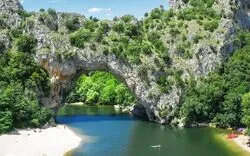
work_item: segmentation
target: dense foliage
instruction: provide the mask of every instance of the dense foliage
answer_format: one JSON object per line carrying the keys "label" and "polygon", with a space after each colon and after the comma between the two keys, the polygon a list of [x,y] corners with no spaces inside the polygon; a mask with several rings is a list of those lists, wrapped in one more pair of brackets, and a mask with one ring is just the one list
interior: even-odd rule
{"label": "dense foliage", "polygon": [[0,134],[11,130],[14,128],[35,127],[39,127],[45,124],[50,119],[52,115],[50,111],[44,107],[41,107],[38,101],[37,95],[38,91],[42,93],[46,93],[49,89],[49,83],[47,73],[38,66],[35,62],[31,54],[34,50],[34,47],[36,43],[35,39],[29,36],[22,35],[17,38],[13,38],[15,45],[10,51],[5,52],[1,50],[0,57]]}
{"label": "dense foliage", "polygon": [[242,120],[244,124],[245,124],[249,127],[247,128],[250,128],[250,92],[244,95],[242,100],[243,108],[243,115],[244,113],[243,117],[243,120]]}
{"label": "dense foliage", "polygon": [[[222,68],[218,69],[218,72],[212,73],[199,84],[194,84],[194,81],[190,80],[189,85],[186,89],[186,94],[184,98],[184,102],[181,108],[180,112],[180,116],[184,119],[187,124],[201,123],[202,122],[209,123],[211,122],[218,126],[224,127],[235,126],[239,126],[244,123],[250,126],[249,113],[249,94],[245,94],[250,91],[250,35],[249,33],[241,36],[241,42],[244,44],[243,48],[235,52],[233,56],[226,62]],[[243,113],[242,110],[242,104],[243,103]],[[244,97],[242,102],[243,95]]]}
{"label": "dense foliage", "polygon": [[79,20],[77,17],[67,17],[66,22],[65,20],[65,25],[68,29],[70,31],[77,31],[75,30],[79,29],[80,25]]}
{"label": "dense foliage", "polygon": [[[195,50],[193,49],[194,45],[198,44],[202,41],[214,46],[219,42],[215,39],[211,39],[211,34],[218,28],[222,15],[211,7],[214,4],[215,0],[186,0],[185,3],[190,3],[189,7],[179,10],[174,10],[172,9],[166,10],[162,7],[156,8],[150,12],[145,14],[145,18],[141,20],[136,19],[133,15],[127,15],[114,18],[113,21],[100,21],[94,18],[86,19],[83,22],[83,26],[76,30],[70,33],[69,38],[71,45],[81,48],[89,48],[94,51],[101,51],[106,55],[113,54],[122,61],[131,65],[140,65],[139,73],[145,73],[141,75],[143,80],[147,83],[148,75],[147,73],[158,73],[159,77],[156,77],[160,89],[164,92],[170,91],[172,85],[179,85],[182,83],[180,77],[181,75],[179,70],[172,66],[172,62],[171,58],[179,59],[181,62],[194,57]],[[170,51],[173,56],[170,57]]]}
{"label": "dense foliage", "polygon": [[125,106],[131,105],[131,104],[135,103],[135,100],[132,94],[128,88],[121,82],[116,79],[112,74],[105,72],[92,72],[88,75],[84,75],[79,78],[76,83],[76,87],[72,90],[67,98],[67,102],[71,103],[74,102],[84,102],[85,104],[89,104],[93,105],[97,104],[106,105],[113,105],[117,104]]}
{"label": "dense foliage", "polygon": [[[88,42],[92,46],[97,42],[102,44],[104,53],[112,53],[123,60],[127,60],[131,63],[138,64],[142,64],[142,56],[149,56],[153,54],[159,56],[157,59],[161,62],[169,63],[168,48],[163,43],[161,39],[161,34],[165,34],[166,31],[175,38],[181,35],[184,39],[182,46],[186,45],[184,51],[184,52],[188,53],[187,49],[189,48],[186,36],[185,31],[183,32],[187,27],[184,23],[187,21],[195,20],[200,24],[202,29],[212,32],[217,28],[221,15],[211,8],[211,7],[215,0],[187,0],[186,3],[190,3],[191,6],[176,12],[171,9],[167,10],[160,8],[153,9],[150,13],[145,13],[145,19],[139,21],[134,17],[130,15],[126,15],[120,18],[115,18],[113,22],[106,23],[108,22],[90,19],[85,21],[83,27],[70,35],[70,40],[72,45],[80,48],[84,48]],[[200,38],[196,38],[196,44]]]}

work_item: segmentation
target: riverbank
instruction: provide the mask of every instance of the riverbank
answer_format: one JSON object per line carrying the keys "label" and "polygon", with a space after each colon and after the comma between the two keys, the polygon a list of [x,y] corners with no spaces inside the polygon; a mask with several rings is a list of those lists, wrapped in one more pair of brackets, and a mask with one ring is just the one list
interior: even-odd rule
{"label": "riverbank", "polygon": [[248,147],[246,143],[247,143],[249,137],[248,136],[240,135],[238,137],[233,139],[234,142],[247,152],[249,152],[249,156],[250,154],[250,147]]}
{"label": "riverbank", "polygon": [[80,106],[84,106],[86,105],[82,102],[77,102],[73,103],[66,103],[66,105],[71,105]]}
{"label": "riverbank", "polygon": [[20,130],[16,131],[18,132],[16,133],[1,135],[0,138],[0,155],[3,156],[27,156],[31,155],[40,156],[62,156],[68,151],[77,147],[88,138],[84,137],[86,136],[79,136],[74,133],[69,127],[62,125],[58,125],[58,126],[45,129]]}
{"label": "riverbank", "polygon": [[227,139],[228,133],[229,135],[228,131],[224,131],[223,133],[223,130],[219,129],[219,134],[218,132],[215,136],[215,138],[219,143],[224,145],[226,149],[230,149],[232,155],[243,156],[249,156],[250,154],[250,148],[245,145],[247,138],[246,136],[242,135],[239,136],[239,137],[232,139]]}

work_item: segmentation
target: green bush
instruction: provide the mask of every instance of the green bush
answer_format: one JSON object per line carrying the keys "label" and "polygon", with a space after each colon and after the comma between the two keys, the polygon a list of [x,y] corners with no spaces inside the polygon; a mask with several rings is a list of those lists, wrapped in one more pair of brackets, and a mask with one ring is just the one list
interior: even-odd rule
{"label": "green bush", "polygon": [[98,101],[99,93],[96,91],[90,89],[87,93],[86,97],[87,97],[85,102],[88,104],[91,104],[99,102]]}
{"label": "green bush", "polygon": [[6,47],[4,43],[0,41],[0,53],[3,53],[6,49]]}
{"label": "green bush", "polygon": [[137,24],[126,24],[125,27],[125,35],[126,35],[132,38],[137,38],[140,34],[140,26]]}
{"label": "green bush", "polygon": [[205,6],[209,8],[212,7],[213,3],[214,5],[215,0],[189,0],[190,4],[195,7],[200,7],[205,5]]}
{"label": "green bush", "polygon": [[174,16],[174,12],[172,8],[170,9],[169,10],[164,12],[163,17],[164,20],[169,21],[171,17],[172,18]]}
{"label": "green bush", "polygon": [[126,23],[133,22],[131,21],[135,20],[135,17],[132,15],[125,15],[121,17],[121,20],[125,22]]}
{"label": "green bush", "polygon": [[217,29],[219,24],[217,20],[213,20],[211,21],[207,21],[203,23],[204,25],[204,29],[209,31],[212,32],[216,29]]}
{"label": "green bush", "polygon": [[150,18],[155,19],[161,19],[163,15],[164,11],[162,9],[158,8],[154,9],[153,9],[150,14]]}
{"label": "green bush", "polygon": [[22,35],[18,38],[17,39],[15,44],[16,46],[18,51],[31,53],[34,52],[34,49],[36,45],[37,41],[34,37],[25,35]]}
{"label": "green bush", "polygon": [[176,37],[179,33],[180,35],[180,31],[177,29],[170,29],[169,34],[170,34],[174,37]]}
{"label": "green bush", "polygon": [[24,19],[31,16],[31,13],[29,13],[24,10],[18,10],[18,12],[17,12],[19,15],[20,16]]}
{"label": "green bush", "polygon": [[46,10],[42,8],[38,11],[40,12],[44,12]]}
{"label": "green bush", "polygon": [[96,28],[97,30],[98,26],[98,23],[96,21],[92,20],[88,20],[84,21],[84,27],[83,25],[84,28],[90,30],[88,31],[94,32]]}
{"label": "green bush", "polygon": [[65,25],[69,31],[75,31],[80,28],[80,23],[78,17],[67,17],[65,23]]}
{"label": "green bush", "polygon": [[115,32],[121,33],[125,31],[125,25],[123,23],[119,22],[120,23],[115,23],[112,28]]}
{"label": "green bush", "polygon": [[13,38],[18,38],[22,35],[22,31],[19,29],[10,29],[9,32],[9,36],[11,36]]}
{"label": "green bush", "polygon": [[48,14],[52,16],[54,18],[58,17],[57,16],[57,14],[55,10],[51,8],[48,8],[47,13],[48,11]]}
{"label": "green bush", "polygon": [[98,30],[104,34],[107,34],[110,30],[111,28],[108,22],[104,21],[102,21],[99,23],[99,27]]}
{"label": "green bush", "polygon": [[0,134],[1,134],[5,132],[7,132],[13,129],[13,122],[12,115],[11,111],[0,111]]}
{"label": "green bush", "polygon": [[70,35],[70,41],[72,45],[80,48],[84,48],[85,47],[85,43],[91,40],[93,36],[93,34],[89,31],[91,30],[87,29],[81,28],[81,29],[77,31]]}
{"label": "green bush", "polygon": [[247,125],[248,128],[250,128],[250,93],[248,93],[244,95],[242,100],[243,114],[243,118],[242,122],[246,125]]}

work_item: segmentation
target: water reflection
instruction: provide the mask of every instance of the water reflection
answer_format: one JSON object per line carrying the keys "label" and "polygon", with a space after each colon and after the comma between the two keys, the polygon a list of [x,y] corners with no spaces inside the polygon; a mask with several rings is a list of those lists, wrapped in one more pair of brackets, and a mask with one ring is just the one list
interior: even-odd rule
{"label": "water reflection", "polygon": [[[73,127],[84,134],[95,138],[94,141],[84,145],[83,144],[73,152],[73,156],[99,156],[97,155],[106,156],[185,156],[238,156],[240,153],[235,153],[227,148],[213,136],[221,132],[216,129],[202,128],[181,129],[138,120],[128,115],[119,115],[110,108],[103,110],[104,108],[94,108],[93,107],[83,111],[91,114],[64,116],[58,116],[56,120],[60,123],[64,123]],[[72,108],[74,109],[67,112],[68,113],[77,112],[81,109]],[[152,145],[161,145],[161,148],[151,148]],[[69,106],[67,109],[71,109]]]}
{"label": "water reflection", "polygon": [[[206,128],[198,129],[200,128],[185,129],[181,129],[165,126],[157,125],[159,124],[140,122],[141,121],[135,123],[131,133],[130,140],[128,145],[128,149],[125,155],[131,156],[135,156],[143,151],[143,156],[149,156],[156,155],[163,156],[167,155],[172,156],[184,156],[182,155],[189,156],[209,156],[213,155],[217,156],[236,156],[231,152],[229,151],[213,138],[214,133],[216,133],[216,130]],[[163,145],[160,149],[151,148],[152,145]]]}
{"label": "water reflection", "polygon": [[107,115],[118,114],[122,114],[122,112],[118,110],[114,109],[114,107],[112,106],[96,106],[80,105],[66,105],[58,111],[57,115],[61,116],[62,115],[94,115]]}

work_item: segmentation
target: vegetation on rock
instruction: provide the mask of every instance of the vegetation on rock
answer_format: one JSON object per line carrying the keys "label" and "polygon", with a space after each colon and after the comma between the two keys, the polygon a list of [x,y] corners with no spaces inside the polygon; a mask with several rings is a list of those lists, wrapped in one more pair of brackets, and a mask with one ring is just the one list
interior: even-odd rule
{"label": "vegetation on rock", "polygon": [[223,66],[219,68],[217,72],[210,73],[207,78],[203,78],[199,84],[195,84],[195,80],[190,80],[189,85],[187,86],[183,104],[180,110],[180,117],[183,118],[187,125],[198,123],[213,123],[217,126],[222,127],[236,127],[241,125],[246,124],[250,127],[249,112],[249,94],[250,88],[250,33],[246,33],[241,36],[241,42],[243,45],[242,49],[237,50],[234,54]]}
{"label": "vegetation on rock", "polygon": [[67,102],[71,103],[76,102],[82,102],[86,104],[94,105],[98,104],[103,105],[113,105],[118,104],[124,106],[128,106],[135,103],[135,99],[132,94],[130,90],[121,82],[115,78],[112,74],[105,72],[92,72],[88,74],[90,75],[83,75],[77,80],[75,88],[71,91],[67,98]]}
{"label": "vegetation on rock", "polygon": [[42,126],[50,120],[52,116],[52,112],[48,109],[40,105],[38,98],[39,94],[48,92],[49,88],[49,81],[47,73],[37,65],[32,56],[30,52],[34,52],[34,48],[36,44],[35,38],[26,35],[22,35],[17,38],[13,38],[16,44],[12,49],[6,52],[1,51],[0,56],[0,134],[11,130],[14,128],[37,127]]}

